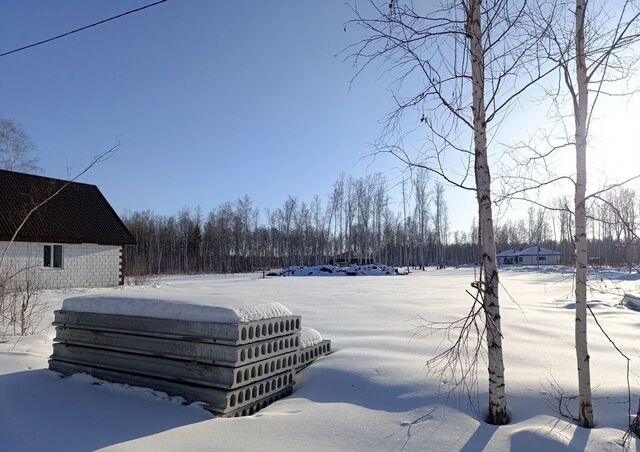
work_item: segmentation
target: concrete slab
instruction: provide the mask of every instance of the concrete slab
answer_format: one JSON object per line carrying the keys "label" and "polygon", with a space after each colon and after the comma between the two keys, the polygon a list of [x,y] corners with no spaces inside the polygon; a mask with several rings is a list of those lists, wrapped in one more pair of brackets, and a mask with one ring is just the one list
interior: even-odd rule
{"label": "concrete slab", "polygon": [[80,345],[89,347],[175,359],[232,367],[238,367],[297,350],[299,346],[299,333],[291,334],[248,344],[236,346],[216,343],[200,342],[196,340],[181,340],[170,338],[161,338],[103,331],[58,327],[54,341],[59,343]]}
{"label": "concrete slab", "polygon": [[331,340],[323,340],[317,344],[307,347],[298,351],[298,364],[296,367],[296,372],[302,370],[308,366],[320,357],[330,354],[332,352],[331,347]]}
{"label": "concrete slab", "polygon": [[301,320],[300,316],[291,316],[234,324],[190,321],[104,314],[89,313],[57,310],[55,314],[54,326],[62,327],[117,332],[128,334],[143,335],[155,337],[162,337],[185,340],[196,340],[200,342],[217,343],[232,345],[248,344],[300,332]]}
{"label": "concrete slab", "polygon": [[231,411],[223,414],[222,417],[238,417],[243,416],[252,415],[271,404],[279,400],[292,394],[293,392],[293,386],[288,386],[284,389],[273,394],[265,397],[255,402],[253,402],[248,406]]}
{"label": "concrete slab", "polygon": [[234,389],[295,368],[298,364],[298,352],[294,351],[236,368],[163,358],[67,344],[55,343],[52,358],[60,361],[89,366],[94,366],[119,371],[183,382],[226,389]]}
{"label": "concrete slab", "polygon": [[116,371],[93,366],[82,365],[51,359],[48,367],[67,376],[78,373],[85,373],[109,382],[149,388],[164,392],[171,396],[178,396],[184,398],[187,403],[201,402],[206,403],[205,408],[217,415],[226,417],[240,415],[245,408],[247,413],[251,407],[285,391],[294,384],[292,371],[285,372],[232,391],[183,383],[164,379]]}

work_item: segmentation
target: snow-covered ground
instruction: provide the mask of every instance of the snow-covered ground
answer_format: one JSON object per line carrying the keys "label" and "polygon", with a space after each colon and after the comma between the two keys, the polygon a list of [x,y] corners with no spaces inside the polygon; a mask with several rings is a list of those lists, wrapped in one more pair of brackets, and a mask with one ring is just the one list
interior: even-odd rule
{"label": "snow-covered ground", "polygon": [[[434,320],[453,320],[467,311],[471,297],[465,292],[473,278],[473,269],[426,270],[395,278],[260,278],[256,275],[172,277],[160,280],[155,286],[47,292],[52,309],[59,308],[64,297],[76,295],[104,296],[121,295],[193,300],[214,305],[244,306],[249,302],[280,302],[331,341],[335,353],[321,359],[297,376],[296,393],[246,418],[217,419],[196,405],[187,406],[150,390],[103,384],[83,375],[65,379],[46,369],[54,331],[45,325],[54,318],[51,312],[40,334],[0,344],[0,450],[84,451],[98,449],[145,451],[172,450],[384,450],[545,450],[620,450],[620,439],[627,424],[625,363],[591,321],[590,326],[590,347],[597,428],[590,431],[577,428],[556,414],[550,381],[555,379],[569,397],[575,393],[576,377],[573,338],[572,280],[568,271],[504,270],[501,278],[507,391],[512,420],[509,426],[495,427],[481,423],[463,398],[439,398],[444,383],[426,375],[425,361],[437,351],[441,337],[413,337],[419,317]],[[625,292],[638,293],[640,281],[635,277],[593,275],[591,306],[611,338],[631,356],[631,381],[635,410],[640,392],[640,356],[637,351],[640,313],[619,305]],[[481,365],[480,390],[485,390],[486,373]],[[427,413],[419,423],[409,424]],[[486,393],[479,394],[484,405]]]}

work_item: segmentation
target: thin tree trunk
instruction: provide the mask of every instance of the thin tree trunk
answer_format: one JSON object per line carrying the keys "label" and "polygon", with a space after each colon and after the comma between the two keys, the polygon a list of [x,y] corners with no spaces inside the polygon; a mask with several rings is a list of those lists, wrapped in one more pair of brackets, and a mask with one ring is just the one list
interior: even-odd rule
{"label": "thin tree trunk", "polygon": [[575,209],[575,233],[576,271],[575,294],[576,300],[575,323],[575,341],[578,375],[579,403],[579,421],[581,426],[588,428],[594,427],[590,380],[590,360],[587,343],[587,310],[586,289],[588,260],[587,256],[586,213],[585,199],[586,185],[586,163],[588,88],[587,72],[584,47],[585,43],[584,29],[585,7],[585,0],[576,0],[576,64],[578,91],[578,96],[575,114],[576,168]]}
{"label": "thin tree trunk", "polygon": [[479,214],[479,230],[484,282],[483,288],[484,304],[486,316],[488,356],[489,390],[489,407],[487,421],[492,424],[501,425],[509,423],[504,378],[504,367],[498,289],[499,285],[491,201],[491,178],[488,164],[484,91],[485,68],[483,42],[482,44],[481,0],[469,0],[469,25],[473,95],[473,115],[475,158],[475,173]]}

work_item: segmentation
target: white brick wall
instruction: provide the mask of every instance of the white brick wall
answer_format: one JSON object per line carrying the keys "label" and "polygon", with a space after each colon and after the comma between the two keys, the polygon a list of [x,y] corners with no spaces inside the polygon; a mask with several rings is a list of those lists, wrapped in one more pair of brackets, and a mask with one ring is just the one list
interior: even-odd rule
{"label": "white brick wall", "polygon": [[[10,248],[3,269],[7,271],[28,268],[31,276],[35,277],[39,288],[99,287],[107,287],[119,285],[120,246],[89,244],[63,244],[63,268],[43,268],[43,243],[25,242],[14,242]],[[8,243],[0,241],[0,252],[4,251]]]}

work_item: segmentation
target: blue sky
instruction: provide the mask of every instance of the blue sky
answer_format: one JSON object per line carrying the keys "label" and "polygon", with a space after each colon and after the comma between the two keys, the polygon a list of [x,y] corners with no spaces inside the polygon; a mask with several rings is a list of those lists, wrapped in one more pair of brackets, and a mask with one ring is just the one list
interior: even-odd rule
{"label": "blue sky", "polygon": [[[289,194],[308,201],[317,193],[324,199],[341,170],[357,176],[373,172],[384,172],[392,184],[398,182],[397,161],[390,158],[367,159],[381,130],[380,120],[393,108],[387,79],[379,66],[365,72],[350,86],[356,68],[337,54],[359,38],[356,28],[343,26],[353,16],[344,0],[271,2],[253,1],[237,2],[171,0],[163,4],[86,31],[0,59],[0,116],[13,118],[32,136],[44,174],[62,178],[83,168],[92,157],[120,141],[121,148],[115,157],[92,170],[82,180],[97,184],[118,211],[149,209],[169,215],[184,206],[201,207],[205,212],[220,203],[248,194],[260,208],[277,208]],[[6,51],[144,5],[151,0],[66,0],[4,0],[0,5],[0,51]],[[617,137],[628,135],[640,107],[633,106],[633,115],[612,107],[603,112],[608,119],[598,134],[601,142],[627,151],[617,159],[608,151],[602,162],[594,160],[597,170],[613,160],[612,175],[621,160],[637,159],[637,132],[625,142],[617,142]],[[451,228],[469,230],[476,210],[473,193],[447,188]]]}
{"label": "blue sky", "polygon": [[[280,205],[289,193],[308,200],[315,194],[326,195],[340,170],[357,175],[390,170],[398,164],[390,159],[362,161],[380,130],[379,121],[392,106],[386,84],[375,69],[348,86],[356,68],[337,54],[359,36],[351,29],[344,31],[344,23],[352,16],[344,1],[300,2],[173,1],[66,38],[0,59],[0,115],[16,119],[33,138],[44,174],[61,178],[83,167],[91,157],[121,140],[121,149],[114,158],[91,171],[83,180],[99,185],[118,211],[148,208],[169,214],[186,205],[205,209],[248,193],[259,206],[271,208]],[[9,1],[0,6],[0,50],[9,50],[148,3],[141,1]]]}

